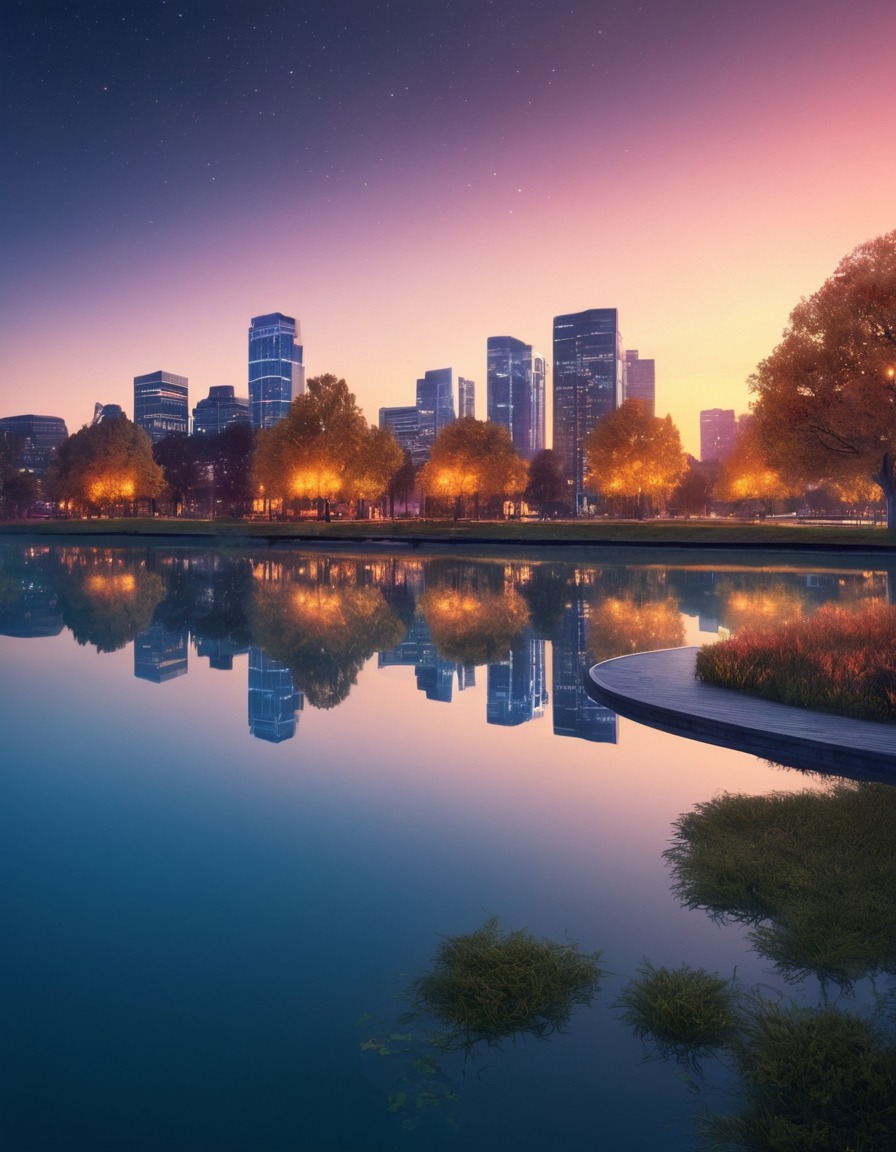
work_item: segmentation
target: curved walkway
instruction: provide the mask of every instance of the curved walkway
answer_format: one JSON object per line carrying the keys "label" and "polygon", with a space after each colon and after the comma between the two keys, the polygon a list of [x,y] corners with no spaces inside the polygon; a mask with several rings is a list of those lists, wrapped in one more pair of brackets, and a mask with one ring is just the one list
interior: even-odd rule
{"label": "curved walkway", "polygon": [[713,744],[734,748],[789,766],[856,777],[896,782],[896,725],[852,719],[771,702],[701,682],[694,675],[696,646],[617,657],[591,667],[585,681],[590,696],[624,716],[655,728]]}

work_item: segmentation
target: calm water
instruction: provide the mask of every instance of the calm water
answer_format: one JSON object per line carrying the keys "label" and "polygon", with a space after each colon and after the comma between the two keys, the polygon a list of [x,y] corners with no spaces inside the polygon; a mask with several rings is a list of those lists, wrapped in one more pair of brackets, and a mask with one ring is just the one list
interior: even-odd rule
{"label": "calm water", "polygon": [[[438,557],[62,547],[5,543],[0,550],[3,764],[0,845],[3,861],[0,1048],[3,1054],[0,1147],[17,1152],[319,1151],[384,1149],[692,1149],[695,1109],[733,1107],[726,1071],[711,1064],[696,1096],[676,1066],[651,1060],[618,1019],[612,1001],[642,961],[700,967],[783,988],[771,962],[751,950],[743,929],[678,906],[663,856],[675,818],[723,791],[760,793],[822,787],[820,780],[638,726],[588,701],[581,684],[588,664],[623,652],[707,641],[750,620],[812,611],[818,604],[887,596],[887,573],[835,567],[754,568],[491,560],[463,562]],[[430,963],[441,935],[470,932],[494,913],[507,926],[601,951],[607,975],[591,1008],[576,1009],[567,1033],[443,1061],[425,1085],[408,1090],[424,1037],[395,1041],[406,983]],[[817,1003],[819,988],[813,981],[789,989],[797,1001]],[[386,1057],[360,1047],[373,1038],[393,1045]]]}

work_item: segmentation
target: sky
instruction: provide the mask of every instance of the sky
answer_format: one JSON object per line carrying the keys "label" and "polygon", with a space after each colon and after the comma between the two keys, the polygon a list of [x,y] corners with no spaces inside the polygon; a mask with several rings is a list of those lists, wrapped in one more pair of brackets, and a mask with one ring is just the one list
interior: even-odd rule
{"label": "sky", "polygon": [[625,346],[656,361],[658,415],[672,414],[688,451],[699,454],[699,411],[710,406],[748,410],[747,377],[778,343],[794,304],[816,290],[854,246],[896,228],[896,131],[893,124],[896,10],[891,0],[752,0],[751,4],[698,0],[440,0],[331,0],[319,3],[225,0],[0,1],[0,155],[0,415],[35,413],[63,416],[71,432],[92,418],[94,402],[117,403],[133,416],[133,376],[161,369],[189,377],[191,407],[218,383],[247,394],[247,331],[250,317],[279,310],[300,320],[307,373],[344,376],[372,423],[383,405],[413,404],[417,376],[444,366],[477,382],[476,415],[485,416],[487,336],[514,335],[550,356],[553,316],[592,308],[617,307]]}

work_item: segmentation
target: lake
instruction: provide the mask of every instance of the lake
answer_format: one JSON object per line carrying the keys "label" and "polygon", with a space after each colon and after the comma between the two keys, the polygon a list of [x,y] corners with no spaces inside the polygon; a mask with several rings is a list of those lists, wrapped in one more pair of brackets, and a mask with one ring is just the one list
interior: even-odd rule
{"label": "lake", "polygon": [[[695,1116],[738,1108],[733,1073],[722,1061],[703,1060],[701,1079],[674,1061],[658,1061],[620,1018],[617,997],[642,964],[699,967],[813,1006],[833,992],[811,975],[795,982],[755,946],[744,923],[724,923],[676,898],[667,858],[675,820],[723,793],[769,794],[825,789],[827,780],[638,726],[589,700],[582,681],[590,663],[627,652],[710,642],[750,621],[784,619],[832,600],[848,604],[886,597],[894,573],[824,558],[769,560],[597,551],[573,562],[558,551],[474,558],[381,548],[368,552],[50,545],[35,538],[0,543],[3,919],[2,980],[3,1148],[16,1152],[243,1152],[349,1152],[376,1149],[546,1149],[683,1150],[696,1148]],[[562,1033],[433,1055],[431,1024],[403,1021],[408,984],[428,968],[443,937],[473,932],[492,915],[506,928],[600,952],[604,974],[591,1006],[578,1005]],[[855,982],[855,1003],[870,1001],[868,979]]]}

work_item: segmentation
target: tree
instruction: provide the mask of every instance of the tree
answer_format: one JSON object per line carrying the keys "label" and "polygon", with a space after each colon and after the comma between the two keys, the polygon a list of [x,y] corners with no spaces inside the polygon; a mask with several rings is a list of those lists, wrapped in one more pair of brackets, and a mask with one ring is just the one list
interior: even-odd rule
{"label": "tree", "polygon": [[638,516],[643,516],[646,503],[663,505],[687,470],[687,458],[682,448],[678,430],[669,415],[664,418],[652,417],[642,401],[631,399],[625,401],[619,408],[601,418],[586,438],[585,444],[589,486],[606,497],[623,497],[635,502]]}
{"label": "tree", "polygon": [[421,485],[428,495],[452,500],[454,504],[454,520],[458,518],[466,500],[473,499],[478,510],[480,500],[520,495],[525,487],[527,475],[526,466],[514,449],[510,433],[507,429],[493,422],[464,417],[449,424],[441,430],[432,447],[430,457],[421,474]]}
{"label": "tree", "polygon": [[164,490],[165,482],[163,471],[153,458],[152,444],[148,435],[122,414],[94,425],[83,427],[63,442],[45,477],[44,485],[47,495],[52,499],[69,502],[82,510],[91,507],[102,510],[123,504],[131,506],[140,500],[155,498]]}
{"label": "tree", "polygon": [[833,274],[812,297],[801,300],[792,313],[782,341],[748,381],[757,398],[753,409],[757,419],[759,436],[770,464],[791,478],[807,481],[870,479],[881,489],[886,500],[888,529],[896,533],[896,234],[896,230],[859,246],[842,260]]}
{"label": "tree", "polygon": [[328,518],[330,502],[338,498],[366,500],[374,499],[385,491],[391,474],[401,465],[401,452],[390,433],[371,428],[343,379],[328,374],[308,380],[306,392],[295,399],[287,416],[272,427],[259,432],[255,456],[255,482],[266,498],[311,499],[321,502]]}
{"label": "tree", "polygon": [[554,451],[547,449],[538,453],[529,464],[528,482],[523,494],[524,499],[529,503],[537,506],[542,518],[553,513],[569,510],[569,488],[558,456]]}
{"label": "tree", "polygon": [[162,469],[175,516],[179,516],[186,498],[197,488],[200,479],[201,469],[197,447],[197,437],[189,437],[183,433],[175,433],[165,437],[154,444],[152,450],[154,460]]}
{"label": "tree", "polygon": [[404,502],[405,513],[407,513],[409,498],[413,495],[417,480],[417,471],[410,452],[404,448],[403,453],[403,461],[391,477],[388,488],[389,502],[389,515],[394,519],[396,499]]}
{"label": "tree", "polygon": [[714,497],[718,500],[733,503],[750,501],[762,504],[779,500],[798,494],[802,486],[788,481],[782,473],[770,464],[761,438],[757,422],[752,415],[740,416],[735,442],[731,451],[723,462],[714,489]]}

